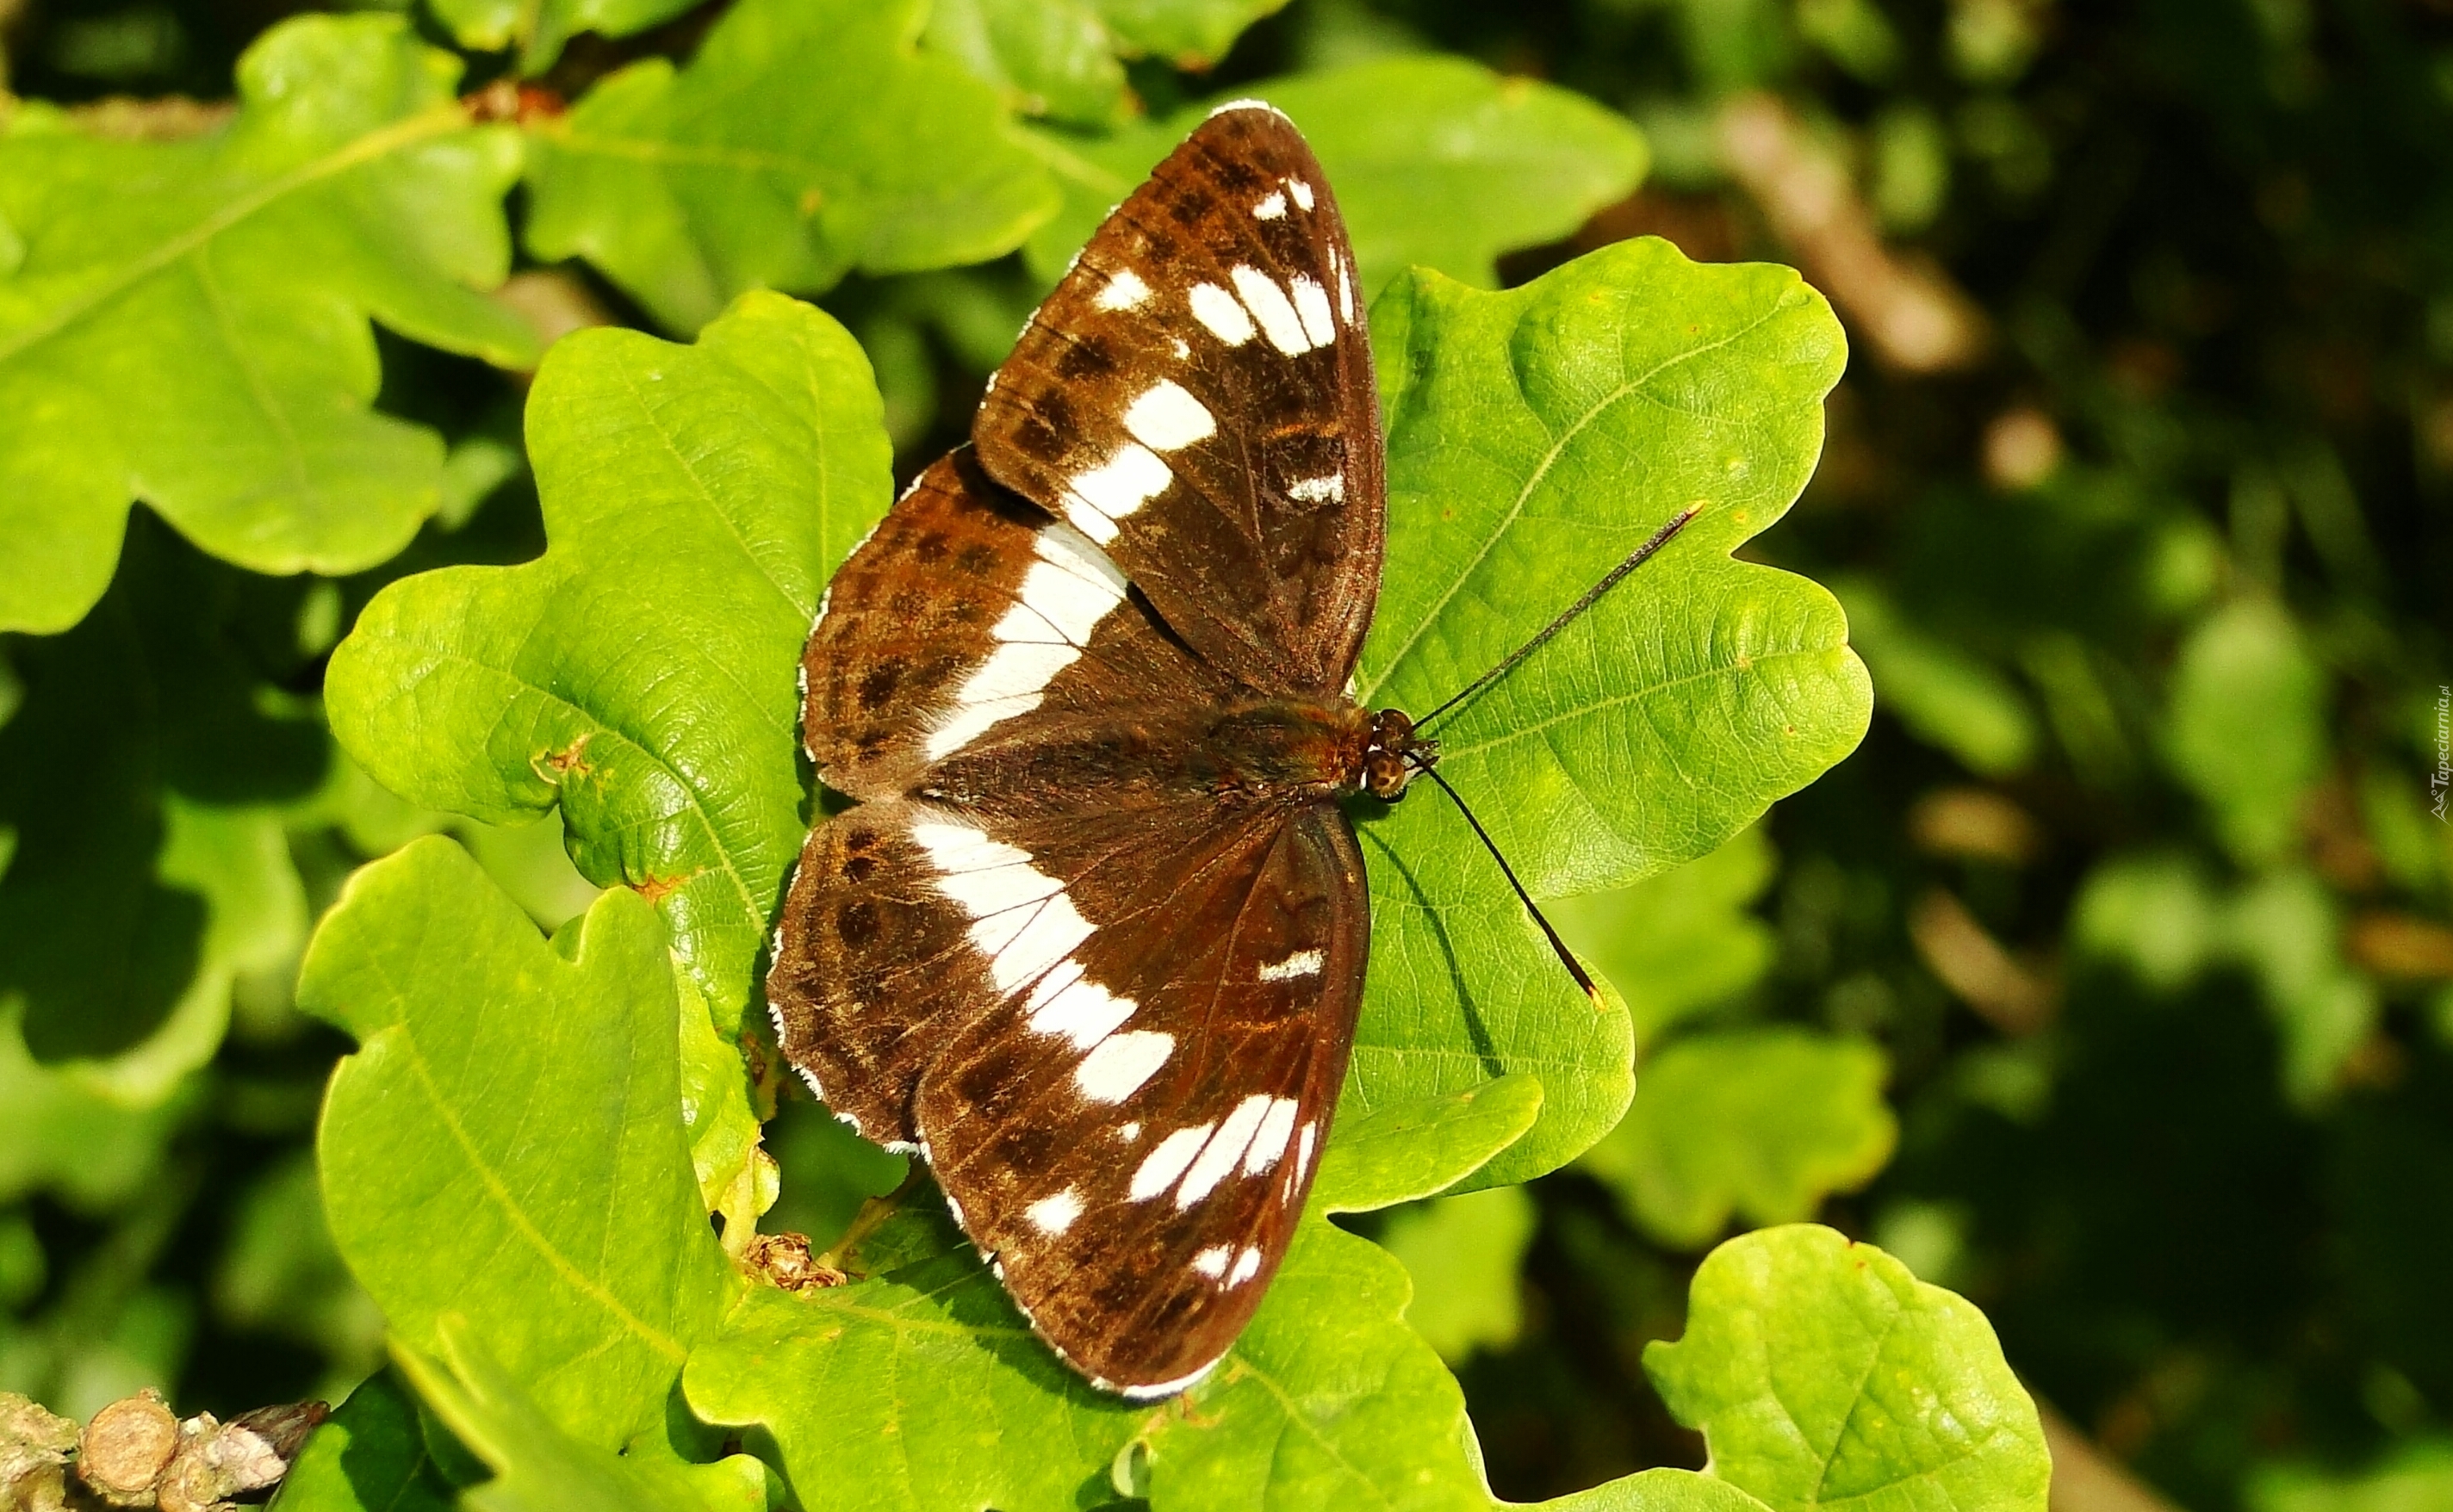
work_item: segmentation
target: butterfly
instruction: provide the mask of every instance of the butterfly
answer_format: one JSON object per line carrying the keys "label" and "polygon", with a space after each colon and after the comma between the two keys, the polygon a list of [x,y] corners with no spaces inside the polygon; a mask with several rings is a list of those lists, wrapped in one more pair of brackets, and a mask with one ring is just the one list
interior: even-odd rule
{"label": "butterfly", "polygon": [[1092,1383],[1138,1399],[1175,1394],[1215,1366],[1251,1318],[1286,1251],[1326,1146],[1363,995],[1370,926],[1364,864],[1342,797],[1397,800],[1438,755],[1404,712],[1358,707],[1348,692],[1378,594],[1385,538],[1384,450],[1371,351],[1350,244],[1328,181],[1293,124],[1267,105],[1241,101],[1214,111],[1097,230],[990,380],[967,446],[927,468],[833,579],[803,658],[805,746],[825,784],[856,801],[808,836],[780,919],[767,987],[783,1051],[832,1111],[870,1141],[924,1155],[953,1213],[1042,1339]]}

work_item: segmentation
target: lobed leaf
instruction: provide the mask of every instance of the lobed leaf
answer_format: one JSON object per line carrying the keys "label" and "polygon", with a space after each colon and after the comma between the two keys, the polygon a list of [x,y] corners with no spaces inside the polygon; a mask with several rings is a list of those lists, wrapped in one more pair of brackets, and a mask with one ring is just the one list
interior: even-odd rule
{"label": "lobed leaf", "polygon": [[679,959],[728,1035],[759,995],[755,961],[804,831],[795,692],[798,660],[827,577],[883,512],[890,494],[889,456],[865,359],[831,318],[776,295],[750,295],[688,348],[631,332],[585,331],[555,348],[531,394],[530,444],[550,547],[541,560],[512,567],[452,567],[399,581],[373,599],[330,661],[326,696],[336,737],[377,780],[416,803],[501,823],[561,805],[574,861],[593,883],[632,886],[658,903]]}
{"label": "lobed leaf", "polygon": [[650,1446],[622,1456],[569,1435],[540,1408],[514,1375],[492,1358],[466,1319],[450,1317],[441,1326],[443,1357],[435,1361],[405,1347],[396,1349],[400,1366],[455,1436],[495,1472],[495,1478],[468,1489],[461,1501],[476,1512],[762,1512],[769,1505],[768,1472],[754,1457],[736,1453],[707,1464],[688,1463]]}
{"label": "lobed leaf", "polygon": [[1614,1190],[1631,1221],[1670,1247],[1698,1248],[1721,1235],[1735,1215],[1755,1225],[1793,1223],[1809,1216],[1829,1192],[1856,1188],[1887,1164],[1897,1142],[1898,1123],[1881,1097],[1889,1060],[1876,1044],[1792,1026],[1775,1026],[1679,1038],[1649,1059],[1644,1067],[1644,1088],[1622,1124],[1583,1157],[1583,1164]]}
{"label": "lobed leaf", "polygon": [[532,363],[536,345],[526,325],[473,292],[504,278],[509,251],[500,201],[518,169],[518,141],[507,129],[474,126],[452,93],[459,64],[417,43],[401,17],[297,17],[268,31],[239,62],[239,108],[223,126],[185,141],[137,142],[89,137],[32,107],[21,107],[0,137],[0,218],[18,252],[0,272],[0,627],[57,631],[80,620],[110,582],[130,498],[145,502],[204,549],[260,573],[354,572],[394,555],[443,500],[445,448],[433,431],[370,410],[380,376],[369,318],[413,339],[511,367]]}
{"label": "lobed leaf", "polygon": [[387,1370],[358,1385],[329,1421],[317,1428],[298,1455],[271,1504],[280,1512],[447,1512],[454,1503],[452,1489],[428,1452],[415,1403],[396,1376]]}
{"label": "lobed leaf", "polygon": [[1091,127],[1109,125],[1122,116],[1128,103],[1125,72],[1117,54],[1118,44],[1092,0],[937,0],[929,9],[924,41],[1003,92],[1010,107],[1022,113]]}
{"label": "lobed leaf", "polygon": [[[1646,165],[1643,137],[1624,118],[1573,92],[1536,81],[1504,78],[1476,64],[1452,57],[1419,56],[1386,59],[1267,82],[1249,91],[1286,111],[1301,127],[1338,194],[1366,297],[1375,295],[1411,265],[1429,267],[1479,287],[1497,283],[1495,260],[1504,251],[1557,240],[1575,230],[1595,210],[1632,191]],[[1051,283],[1102,220],[1200,120],[1200,107],[1089,144],[1044,136],[1065,192],[1063,209],[1031,235],[1026,253],[1035,273]]]}
{"label": "lobed leaf", "polygon": [[361,1048],[340,1064],[328,1092],[317,1149],[332,1236],[354,1275],[385,1313],[396,1343],[419,1353],[446,1352],[445,1319],[461,1315],[562,1431],[606,1449],[661,1431],[667,1399],[693,1343],[712,1331],[729,1292],[729,1271],[708,1230],[681,1119],[673,992],[660,922],[637,897],[610,891],[551,945],[455,844],[429,837],[357,872],[316,934],[300,977],[298,1002],[353,1033]]}
{"label": "lobed leaf", "polygon": [[2227,605],[2194,628],[2183,645],[2173,670],[2167,744],[2175,774],[2208,806],[2224,843],[2242,863],[2254,865],[2276,861],[2297,836],[2301,799],[2319,774],[2325,756],[2325,678],[2286,610],[2267,600],[2251,596]]}
{"label": "lobed leaf", "polygon": [[591,31],[609,38],[632,35],[691,10],[691,0],[428,0],[430,8],[460,48],[479,51],[498,51],[517,47],[521,72],[535,74],[550,68],[570,37]]}
{"label": "lobed leaf", "polygon": [[1626,1001],[1638,1048],[1648,1044],[1673,1025],[1726,1003],[1754,985],[1769,968],[1777,946],[1771,926],[1748,910],[1775,875],[1777,862],[1761,826],[1743,830],[1729,842],[1703,857],[1626,887],[1566,898],[1545,907],[1546,914],[1580,956],[1606,978]]}
{"label": "lobed leaf", "polygon": [[[1518,289],[1486,294],[1418,270],[1374,307],[1374,336],[1388,412],[1389,532],[1382,596],[1358,681],[1358,699],[1426,712],[1522,644],[1681,509],[1701,510],[1680,537],[1527,662],[1438,725],[1442,767],[1537,895],[1614,887],[1710,850],[1853,749],[1869,720],[1869,689],[1836,601],[1811,582],[1728,555],[1785,511],[1810,472],[1822,440],[1821,402],[1845,357],[1829,307],[1785,268],[1697,266],[1659,240],[1605,248]],[[1568,1160],[1619,1122],[1631,1092],[1629,1020],[1612,995],[1597,1009],[1573,988],[1453,806],[1432,793],[1366,819],[1363,838],[1375,898],[1371,975],[1349,1084],[1367,1100],[1427,1095],[1519,1069],[1540,1076],[1546,1095],[1542,1124],[1476,1180],[1489,1185],[1526,1179]]]}
{"label": "lobed leaf", "polygon": [[1031,1334],[987,1266],[945,1222],[932,1234],[936,1252],[860,1283],[796,1295],[763,1287],[751,1290],[713,1340],[693,1354],[682,1382],[691,1407],[709,1422],[765,1428],[780,1449],[782,1469],[807,1502],[845,1508],[997,1508],[1009,1512],[1096,1505],[1084,1492],[1105,1482],[1108,1463],[1148,1409],[1096,1391],[1063,1364]]}
{"label": "lobed leaf", "polygon": [[1253,22],[1283,8],[1286,0],[1091,0],[1114,33],[1131,48],[1149,53],[1184,69],[1204,70],[1223,57],[1235,38]]}
{"label": "lobed leaf", "polygon": [[2050,1463],[2035,1407],[2002,1358],[1993,1331],[1977,1308],[1940,1287],[1918,1282],[1891,1256],[1816,1225],[1794,1225],[1741,1236],[1713,1250],[1694,1277],[1685,1336],[1646,1346],[1645,1368],[1674,1416],[1705,1433],[1713,1472],[1781,1512],[1841,1503],[1867,1512],[1938,1508],[2044,1509]]}
{"label": "lobed leaf", "polygon": [[1393,1215],[1378,1242],[1406,1268],[1413,1295],[1405,1314],[1406,1323],[1452,1364],[1460,1363],[1479,1349],[1504,1347],[1519,1338],[1523,1324],[1521,1268],[1540,1218],[1532,1199],[1523,1187],[1510,1186],[1437,1199]]}
{"label": "lobed leaf", "polygon": [[987,260],[1010,250],[1055,208],[1056,192],[1036,156],[1012,134],[994,89],[945,57],[916,50],[922,0],[744,0],[726,11],[685,69],[649,57],[602,80],[572,110],[529,128],[528,248],[544,260],[583,255],[670,329],[695,331],[741,292],[760,287],[821,292],[850,271],[899,272]]}

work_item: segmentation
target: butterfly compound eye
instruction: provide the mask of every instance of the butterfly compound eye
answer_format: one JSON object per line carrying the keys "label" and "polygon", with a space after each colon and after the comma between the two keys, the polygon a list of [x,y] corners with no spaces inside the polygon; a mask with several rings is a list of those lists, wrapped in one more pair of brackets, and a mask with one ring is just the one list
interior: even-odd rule
{"label": "butterfly compound eye", "polygon": [[1403,757],[1390,750],[1379,749],[1366,756],[1364,766],[1364,789],[1373,797],[1387,802],[1394,802],[1405,795],[1412,771]]}

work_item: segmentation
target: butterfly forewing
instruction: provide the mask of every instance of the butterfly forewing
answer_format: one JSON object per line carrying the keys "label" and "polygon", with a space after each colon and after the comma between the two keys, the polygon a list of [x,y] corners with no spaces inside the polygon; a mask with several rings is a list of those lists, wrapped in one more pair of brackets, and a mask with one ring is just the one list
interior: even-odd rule
{"label": "butterfly forewing", "polygon": [[1327,1136],[1364,981],[1369,918],[1360,853],[1335,795],[1351,789],[1369,723],[1344,696],[1377,592],[1383,532],[1381,449],[1369,354],[1346,237],[1320,169],[1289,123],[1264,106],[1217,112],[1102,228],[996,375],[967,450],[929,468],[836,577],[806,654],[805,741],[824,781],[861,801],[811,833],[780,922],[768,991],[786,1054],[864,1135],[925,1151],[955,1212],[1045,1339],[1100,1384],[1146,1396],[1180,1389],[1228,1350],[1280,1263]]}
{"label": "butterfly forewing", "polygon": [[1344,224],[1319,166],[1292,125],[1267,107],[1248,106],[1213,113],[1106,222],[1024,332],[983,404],[973,435],[987,472],[1097,539],[1203,658],[1255,688],[1339,695],[1358,655],[1378,588],[1382,544],[1382,449],[1367,330]]}

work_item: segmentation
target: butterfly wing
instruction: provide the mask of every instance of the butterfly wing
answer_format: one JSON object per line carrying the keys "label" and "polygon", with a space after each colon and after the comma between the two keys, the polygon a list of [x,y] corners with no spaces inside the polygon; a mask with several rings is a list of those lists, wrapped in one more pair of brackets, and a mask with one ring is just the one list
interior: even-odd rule
{"label": "butterfly wing", "polygon": [[1303,1208],[1346,1070],[1367,954],[1368,919],[1361,857],[1346,818],[1331,802],[1256,811],[1227,826],[1196,806],[1172,824],[1059,813],[1011,826],[1007,844],[1052,878],[1095,928],[1063,958],[948,1042],[919,1084],[918,1122],[940,1184],[1035,1328],[1065,1358],[1100,1384],[1136,1396],[1166,1396],[1201,1377],[1233,1345],[1275,1273]]}
{"label": "butterfly wing", "polygon": [[1172,628],[1209,664],[1253,689],[1337,697],[1351,675],[1377,595],[1385,530],[1383,452],[1368,336],[1345,227],[1319,165],[1289,121],[1266,106],[1246,104],[1214,112],[1104,224],[1026,328],[985,399],[972,434],[987,472],[1103,545]]}

